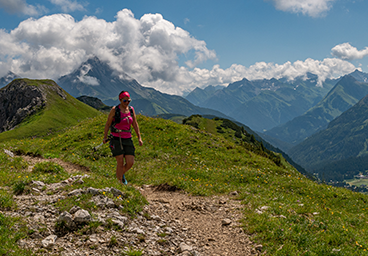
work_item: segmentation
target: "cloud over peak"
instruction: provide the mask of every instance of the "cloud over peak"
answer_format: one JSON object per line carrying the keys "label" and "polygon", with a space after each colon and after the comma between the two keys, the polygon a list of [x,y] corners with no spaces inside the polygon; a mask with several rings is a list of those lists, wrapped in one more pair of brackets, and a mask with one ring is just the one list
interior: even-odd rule
{"label": "cloud over peak", "polygon": [[129,9],[118,11],[115,22],[110,22],[94,17],[86,17],[82,20],[77,22],[73,17],[67,14],[56,14],[42,17],[38,19],[30,18],[20,23],[18,27],[9,33],[0,30],[0,60],[9,64],[11,70],[18,74],[35,78],[48,77],[54,79],[73,70],[90,56],[95,56],[104,61],[108,61],[113,68],[119,71],[123,71],[142,82],[149,82],[158,80],[175,81],[179,69],[177,61],[179,56],[193,50],[196,56],[187,63],[192,67],[208,59],[216,57],[215,51],[207,49],[205,42],[194,38],[189,33],[163,18],[161,14],[146,14],[137,20]]}

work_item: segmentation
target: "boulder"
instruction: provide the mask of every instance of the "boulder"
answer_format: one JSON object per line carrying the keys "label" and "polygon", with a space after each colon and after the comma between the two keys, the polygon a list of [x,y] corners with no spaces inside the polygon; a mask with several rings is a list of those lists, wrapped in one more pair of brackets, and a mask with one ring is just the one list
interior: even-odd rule
{"label": "boulder", "polygon": [[78,210],[74,215],[74,222],[77,223],[87,223],[91,221],[92,219],[92,218],[88,211],[81,209],[82,210]]}
{"label": "boulder", "polygon": [[69,212],[65,211],[62,213],[61,214],[57,220],[58,223],[60,223],[64,222],[67,227],[70,227],[72,225],[73,221],[73,217]]}
{"label": "boulder", "polygon": [[56,235],[51,235],[45,238],[45,239],[41,241],[42,247],[46,248],[50,248],[55,244],[57,237]]}

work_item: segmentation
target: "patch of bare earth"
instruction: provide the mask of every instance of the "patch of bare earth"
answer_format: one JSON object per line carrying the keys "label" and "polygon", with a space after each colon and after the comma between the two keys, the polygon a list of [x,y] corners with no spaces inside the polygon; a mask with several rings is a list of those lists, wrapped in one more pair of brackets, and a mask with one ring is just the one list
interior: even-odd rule
{"label": "patch of bare earth", "polygon": [[245,234],[241,226],[242,213],[241,212],[243,205],[238,201],[225,196],[203,197],[191,196],[185,193],[174,191],[166,191],[169,190],[175,190],[169,188],[166,190],[162,186],[157,188],[149,186],[143,186],[142,193],[150,203],[149,213],[157,215],[168,221],[173,220],[177,220],[184,227],[184,231],[190,244],[198,248],[203,255],[210,255],[214,256],[225,255],[233,256],[256,255],[261,247],[254,244],[250,241],[249,236]]}

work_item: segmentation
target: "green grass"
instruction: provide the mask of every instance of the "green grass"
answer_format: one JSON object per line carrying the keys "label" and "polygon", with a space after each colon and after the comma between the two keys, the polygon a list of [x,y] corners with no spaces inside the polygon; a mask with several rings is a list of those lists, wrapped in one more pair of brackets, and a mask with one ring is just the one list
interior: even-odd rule
{"label": "green grass", "polygon": [[21,239],[27,237],[29,231],[23,222],[19,219],[7,217],[0,213],[0,255],[18,256],[19,255],[32,255],[31,251],[20,249],[16,243]]}
{"label": "green grass", "polygon": [[47,102],[46,106],[35,114],[26,118],[19,126],[18,128],[7,132],[0,133],[0,142],[12,139],[17,139],[31,137],[39,137],[53,134],[53,133],[61,131],[66,128],[76,124],[86,118],[94,117],[101,114],[100,112],[74,98],[65,92],[66,98],[65,100],[58,95],[52,88],[57,85],[51,80],[36,80],[22,79],[26,81],[29,86],[35,86],[37,87],[43,85],[48,87],[46,91],[47,97]]}
{"label": "green grass", "polygon": [[0,210],[9,210],[14,209],[16,208],[16,204],[14,200],[13,201],[13,196],[6,191],[2,189],[0,189]]}
{"label": "green grass", "polygon": [[[368,247],[368,196],[343,189],[315,183],[302,175],[280,157],[280,162],[274,161],[277,156],[263,150],[261,145],[252,143],[252,137],[236,136],[233,130],[219,120],[198,120],[199,130],[187,125],[181,125],[171,121],[138,116],[138,120],[144,142],[142,147],[138,147],[137,138],[133,137],[136,147],[136,162],[133,167],[126,175],[128,182],[135,185],[150,184],[157,185],[166,183],[195,195],[205,196],[229,193],[236,190],[240,194],[236,197],[244,206],[244,216],[243,227],[255,242],[262,244],[267,255],[366,255]],[[102,141],[104,126],[107,116],[103,115],[87,120],[53,137],[16,140],[2,143],[0,147],[26,154],[39,154],[46,157],[58,156],[65,161],[84,166],[91,177],[84,179],[84,183],[66,187],[67,192],[77,188],[96,187],[94,188],[117,187],[128,195],[125,199],[112,198],[124,207],[123,213],[132,215],[141,210],[146,201],[133,186],[120,186],[115,178],[115,160],[111,157],[107,144],[95,151],[92,149]],[[53,182],[64,179],[68,174],[63,176],[42,172],[27,172],[23,169],[26,164],[17,156],[12,162],[9,157],[0,151],[0,186],[13,186],[17,180],[38,179],[47,180],[47,176],[53,176]],[[75,203],[72,197],[57,202],[58,209],[69,210]],[[89,198],[83,194],[77,203],[93,212],[94,204],[88,204]],[[258,213],[262,207],[264,213]]]}
{"label": "green grass", "polygon": [[36,163],[34,167],[33,168],[33,172],[45,173],[54,174],[58,174],[64,171],[64,168],[62,167],[58,164],[52,162],[44,161],[46,162],[42,162]]}

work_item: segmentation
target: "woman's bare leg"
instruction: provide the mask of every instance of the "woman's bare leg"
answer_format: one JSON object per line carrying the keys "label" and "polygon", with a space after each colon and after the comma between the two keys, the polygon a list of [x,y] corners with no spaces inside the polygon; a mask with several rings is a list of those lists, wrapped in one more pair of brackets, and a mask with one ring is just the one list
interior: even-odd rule
{"label": "woman's bare leg", "polygon": [[125,159],[124,155],[120,155],[115,157],[117,162],[116,172],[116,176],[120,183],[122,180],[123,174],[126,172],[124,163],[124,159]]}
{"label": "woman's bare leg", "polygon": [[125,163],[122,175],[124,174],[133,166],[134,162],[134,156],[132,155],[125,155]]}

